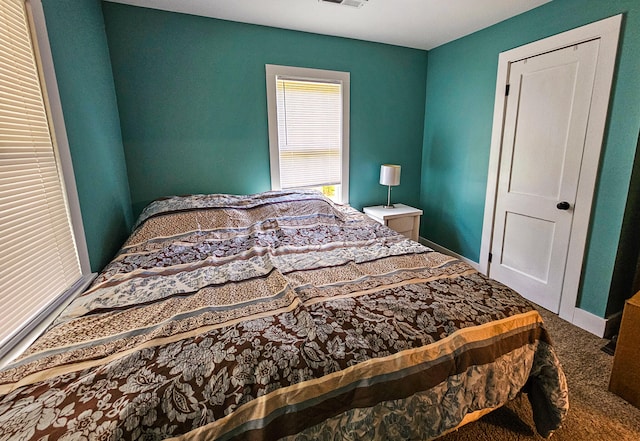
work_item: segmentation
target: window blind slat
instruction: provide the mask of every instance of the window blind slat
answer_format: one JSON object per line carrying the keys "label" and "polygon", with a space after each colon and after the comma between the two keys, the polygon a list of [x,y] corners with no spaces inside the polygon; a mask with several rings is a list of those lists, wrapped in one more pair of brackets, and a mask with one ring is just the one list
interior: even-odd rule
{"label": "window blind slat", "polygon": [[[2,218],[5,223],[5,227],[2,232],[7,232],[0,239],[0,243],[6,242],[10,240],[25,240],[24,235],[16,234],[11,234],[17,230],[29,228],[33,235],[40,224],[44,224],[44,226],[48,228],[57,226],[60,223],[64,223],[64,212],[60,212],[62,216],[57,212],[51,210],[40,202],[39,205],[33,204],[29,207],[25,206],[23,210],[8,214]],[[35,201],[36,197],[31,199]]]}
{"label": "window blind slat", "polygon": [[0,162],[0,167],[4,166],[6,169],[0,173],[0,179],[11,179],[15,181],[19,181],[23,179],[30,179],[30,175],[34,174],[41,175],[45,175],[51,173],[55,173],[57,176],[57,169],[55,159],[49,157],[39,158],[34,154],[35,158],[33,160],[38,162],[34,164],[29,164],[23,159],[10,161]]}
{"label": "window blind slat", "polygon": [[[6,166],[6,170],[0,173],[0,195],[2,195],[3,190],[15,187],[21,185],[22,182],[31,182],[44,176],[46,178],[52,177],[57,182],[57,169],[54,162],[52,167],[47,161],[43,161],[42,167],[34,168],[25,163],[14,163]],[[55,186],[55,181],[50,184]]]}
{"label": "window blind slat", "polygon": [[0,73],[0,92],[8,98],[14,97],[16,101],[21,101],[25,99],[38,101],[38,96],[36,90],[31,90],[22,87],[21,94],[15,94],[14,89],[15,85],[11,85],[11,83],[5,79],[5,77]]}
{"label": "window blind slat", "polygon": [[35,85],[32,78],[29,77],[32,75],[38,75],[35,66],[17,52],[8,53],[4,53],[0,53],[0,71],[1,71],[11,76],[20,76],[20,81],[16,83],[16,88],[33,89]]}
{"label": "window blind slat", "polygon": [[0,285],[0,308],[3,312],[3,318],[0,322],[0,349],[28,323],[82,276],[69,216],[50,132],[23,0],[1,0],[0,5]]}
{"label": "window blind slat", "polygon": [[43,108],[38,105],[30,105],[28,101],[24,100],[21,102],[16,102],[9,100],[0,101],[3,105],[2,109],[0,109],[0,115],[6,112],[8,115],[20,115],[27,124],[32,120],[39,120],[45,113]]}
{"label": "window blind slat", "polygon": [[339,185],[341,180],[342,100],[341,84],[283,78],[278,78],[276,85],[276,97],[280,159],[280,179],[282,188],[292,188],[331,185]]}
{"label": "window blind slat", "polygon": [[49,238],[38,237],[39,252],[37,256],[33,255],[23,248],[18,247],[14,247],[14,258],[6,263],[7,271],[23,271],[27,277],[23,279],[8,278],[7,283],[15,282],[17,285],[29,283],[33,274],[41,275],[41,270],[30,264],[33,260],[35,256],[41,265],[40,268],[47,266],[54,266],[58,268],[56,272],[47,276],[49,278],[54,278],[58,277],[65,279],[69,276],[76,277],[61,265],[61,257],[55,241],[53,241]]}

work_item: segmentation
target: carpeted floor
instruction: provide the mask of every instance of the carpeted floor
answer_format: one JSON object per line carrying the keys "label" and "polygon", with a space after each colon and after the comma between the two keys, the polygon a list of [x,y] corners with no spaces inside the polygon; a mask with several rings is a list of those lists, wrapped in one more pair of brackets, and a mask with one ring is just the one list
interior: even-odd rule
{"label": "carpeted floor", "polygon": [[[608,384],[613,358],[600,350],[607,342],[565,321],[545,310],[540,310],[552,338],[566,375],[569,389],[570,409],[567,419],[561,428],[552,435],[551,439],[561,441],[640,441],[640,409],[636,408],[616,395],[608,391]],[[526,395],[521,395],[504,407],[496,410],[481,419],[443,437],[440,441],[510,441],[539,440],[543,439],[536,433],[531,416],[531,409]]]}

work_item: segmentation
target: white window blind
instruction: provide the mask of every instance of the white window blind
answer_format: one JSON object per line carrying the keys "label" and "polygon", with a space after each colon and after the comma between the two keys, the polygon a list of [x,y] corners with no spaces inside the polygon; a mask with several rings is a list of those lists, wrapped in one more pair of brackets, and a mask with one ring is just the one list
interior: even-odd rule
{"label": "white window blind", "polygon": [[52,139],[25,8],[24,0],[1,0],[0,6],[0,349],[14,337],[82,276],[75,241],[73,235],[55,148]]}
{"label": "white window blind", "polygon": [[339,185],[341,181],[342,98],[342,84],[299,80],[277,77],[276,89],[280,170],[280,181],[282,189],[331,185]]}
{"label": "white window blind", "polygon": [[272,189],[309,188],[321,189],[328,196],[340,203],[348,203],[349,181],[349,106],[350,74],[346,72],[273,65],[266,65],[267,97],[269,128],[270,164]]}

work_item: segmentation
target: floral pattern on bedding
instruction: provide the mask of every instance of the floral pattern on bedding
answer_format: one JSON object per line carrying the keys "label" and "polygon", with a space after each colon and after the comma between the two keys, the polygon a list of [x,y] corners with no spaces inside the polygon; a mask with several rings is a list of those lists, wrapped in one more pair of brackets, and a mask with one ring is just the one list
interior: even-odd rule
{"label": "floral pattern on bedding", "polygon": [[135,231],[114,259],[84,294],[73,301],[58,319],[21,357],[0,371],[0,440],[9,439],[239,439],[333,439],[348,428],[350,439],[430,439],[507,402],[526,386],[532,385],[536,425],[544,437],[560,425],[568,409],[566,382],[539,315],[527,301],[505,286],[484,277],[464,263],[412,242],[348,207],[337,206],[317,193],[273,192],[251,196],[205,195],[169,198],[153,204],[143,213]]}

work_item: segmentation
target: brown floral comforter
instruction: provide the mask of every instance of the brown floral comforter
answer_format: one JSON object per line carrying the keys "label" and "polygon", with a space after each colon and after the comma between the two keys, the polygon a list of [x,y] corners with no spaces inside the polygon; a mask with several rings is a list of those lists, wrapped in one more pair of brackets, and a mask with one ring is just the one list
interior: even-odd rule
{"label": "brown floral comforter", "polygon": [[568,409],[566,382],[538,313],[518,295],[457,260],[424,248],[349,208],[336,206],[315,192],[272,192],[252,196],[204,195],[170,198],[154,202],[144,211],[133,234],[96,280],[20,358],[0,372],[0,440],[182,439],[187,440],[318,440],[339,439],[381,440],[432,439],[499,407],[524,389],[532,400],[538,431],[545,436],[560,425]]}

